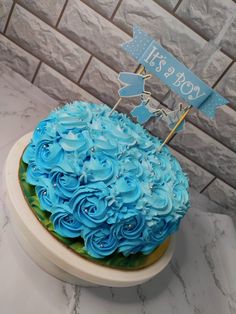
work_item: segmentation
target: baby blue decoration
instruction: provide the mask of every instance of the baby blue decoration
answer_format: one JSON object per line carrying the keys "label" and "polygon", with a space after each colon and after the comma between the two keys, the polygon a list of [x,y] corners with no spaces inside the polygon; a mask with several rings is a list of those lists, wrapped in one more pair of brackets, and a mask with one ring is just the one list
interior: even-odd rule
{"label": "baby blue decoration", "polygon": [[147,107],[148,100],[142,100],[140,104],[134,108],[131,112],[131,115],[136,118],[138,123],[142,124],[146,123],[149,119],[155,115],[153,112],[149,111],[148,106]]}
{"label": "baby blue decoration", "polygon": [[121,87],[118,92],[120,97],[134,97],[139,96],[145,94],[150,94],[149,92],[145,91],[145,80],[151,77],[151,75],[144,75],[128,72],[121,72],[118,77],[119,81],[126,86]]}
{"label": "baby blue decoration", "polygon": [[[109,116],[111,110],[108,106],[75,101],[53,112],[38,124],[35,130],[31,141],[23,155],[23,161],[28,165],[26,179],[28,183],[34,185],[41,209],[49,214],[49,218],[56,233],[61,236],[69,238],[83,237],[84,243],[84,248],[89,255],[96,258],[103,258],[115,252],[120,252],[125,256],[139,252],[149,254],[171,234],[178,229],[179,223],[189,207],[188,180],[179,163],[165,146],[158,154],[156,149],[162,145],[161,141],[150,134],[139,124],[133,123],[126,115],[116,112]],[[148,100],[143,100],[142,105]]]}
{"label": "baby blue decoration", "polygon": [[227,104],[228,100],[212,89],[205,83],[201,80],[191,71],[158,43],[150,36],[137,26],[134,26],[133,31],[133,40],[123,44],[122,48],[141,64],[145,67],[145,69],[157,76],[160,79],[173,91],[177,94],[184,100],[192,106],[198,109],[210,118],[214,118],[217,107]]}
{"label": "baby blue decoration", "polygon": [[[169,111],[167,112],[164,110],[162,110],[162,120],[165,121],[170,129],[173,129],[176,124],[179,120],[180,118],[183,114],[185,110],[185,109],[182,108],[182,104],[180,104],[179,108],[173,111]],[[180,132],[180,131],[184,130],[185,125],[185,121],[183,121],[179,126],[176,131],[176,132]]]}

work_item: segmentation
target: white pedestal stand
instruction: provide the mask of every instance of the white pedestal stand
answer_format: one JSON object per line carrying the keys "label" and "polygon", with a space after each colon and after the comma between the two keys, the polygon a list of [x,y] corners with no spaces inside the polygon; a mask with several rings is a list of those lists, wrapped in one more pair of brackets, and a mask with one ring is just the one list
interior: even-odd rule
{"label": "white pedestal stand", "polygon": [[62,280],[70,283],[90,286],[95,285],[118,287],[125,287],[138,285],[148,280],[163,270],[172,258],[174,250],[174,237],[171,238],[170,244],[166,252],[157,262],[146,268],[136,271],[125,271],[108,268],[91,262],[79,256],[72,251],[68,249],[49,233],[36,218],[29,207],[22,193],[18,178],[19,162],[22,154],[26,146],[29,142],[32,135],[31,133],[24,136],[16,142],[10,151],[6,161],[4,174],[6,194],[6,201],[7,207],[10,213],[11,222],[19,242],[31,258],[43,269],[50,274]]}

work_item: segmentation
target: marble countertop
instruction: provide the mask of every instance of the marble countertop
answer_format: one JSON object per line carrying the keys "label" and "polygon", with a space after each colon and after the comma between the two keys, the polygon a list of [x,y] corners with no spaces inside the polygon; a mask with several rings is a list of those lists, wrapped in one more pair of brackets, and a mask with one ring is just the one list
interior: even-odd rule
{"label": "marble countertop", "polygon": [[[150,281],[142,285],[130,288],[108,288],[104,287],[88,288],[76,286],[61,282],[47,274],[34,264],[22,249],[15,238],[4,203],[4,189],[1,181],[0,189],[0,314],[37,314],[41,313],[60,314],[118,314],[122,313],[139,314],[236,314],[236,274],[234,267],[236,260],[236,233],[234,225],[230,217],[223,215],[204,212],[209,209],[213,211],[216,205],[192,190],[192,207],[183,222],[177,236],[176,251],[173,259],[167,268],[160,274]],[[0,68],[0,164],[2,165],[12,144],[20,137],[31,130],[40,119],[47,114],[50,109],[56,106],[56,102],[19,75],[4,67]],[[2,178],[2,169],[0,169],[0,175]]]}

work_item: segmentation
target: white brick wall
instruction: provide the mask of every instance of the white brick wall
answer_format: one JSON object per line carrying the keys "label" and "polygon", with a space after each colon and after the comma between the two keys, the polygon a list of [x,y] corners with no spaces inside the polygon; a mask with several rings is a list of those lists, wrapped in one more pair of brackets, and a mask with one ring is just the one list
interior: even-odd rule
{"label": "white brick wall", "polygon": [[[0,61],[22,75],[52,97],[61,102],[80,98],[91,101],[105,102],[112,106],[117,98],[117,73],[121,70],[134,70],[137,65],[131,58],[120,49],[120,44],[132,37],[132,23],[140,25],[178,58],[197,73],[200,77],[230,100],[230,106],[220,108],[217,113],[216,120],[212,121],[194,111],[187,118],[186,130],[172,139],[170,146],[172,150],[190,176],[191,186],[229,209],[236,207],[236,51],[236,4],[234,0],[201,0],[197,1],[191,0],[80,0],[0,0]],[[161,106],[172,107],[177,98],[169,95],[168,90],[157,78],[149,81],[149,88],[152,92],[153,100],[161,102]],[[216,37],[226,22],[231,19],[233,23],[223,37],[220,49],[213,54],[208,42]],[[147,127],[152,132],[164,138],[168,131],[164,125],[152,121]],[[124,99],[119,110],[130,111],[134,103]],[[207,63],[207,68],[198,72],[198,67],[200,62]]]}
{"label": "white brick wall", "polygon": [[11,7],[12,9],[13,1],[11,0],[1,0],[0,3],[0,31],[3,32],[5,28],[5,26],[7,22],[8,17],[10,13]]}
{"label": "white brick wall", "polygon": [[74,81],[78,81],[89,58],[90,54],[51,27],[17,4],[16,4],[13,11],[6,33],[9,38],[29,52],[36,56],[43,61],[44,61],[63,74]]}
{"label": "white brick wall", "polygon": [[[181,18],[181,20],[185,22],[205,38],[209,40],[218,34],[222,28],[226,20],[231,17],[231,15],[235,14],[235,3],[231,0],[216,0],[212,1],[206,0],[183,0],[180,5],[176,11],[177,16]],[[222,42],[222,47],[229,55],[234,56],[236,55],[236,19],[225,35]]]}

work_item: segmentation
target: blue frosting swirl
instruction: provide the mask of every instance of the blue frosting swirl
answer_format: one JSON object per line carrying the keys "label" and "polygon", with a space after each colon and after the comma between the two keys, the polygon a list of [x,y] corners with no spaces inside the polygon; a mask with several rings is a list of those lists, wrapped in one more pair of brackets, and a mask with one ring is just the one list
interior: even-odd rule
{"label": "blue frosting swirl", "polygon": [[73,211],[74,216],[86,226],[90,228],[95,228],[99,225],[106,221],[107,217],[107,202],[106,198],[109,194],[108,188],[106,186],[103,182],[100,182],[95,184],[88,184],[80,187],[73,195],[73,196],[69,202],[69,205]]}
{"label": "blue frosting swirl", "polygon": [[130,216],[129,218],[123,219],[118,223],[113,225],[113,229],[115,234],[117,238],[124,242],[124,240],[133,240],[142,238],[142,235],[145,228],[145,218],[143,214],[139,213],[137,213],[137,211],[133,209],[129,214]]}
{"label": "blue frosting swirl", "polygon": [[77,175],[69,173],[65,173],[61,168],[57,167],[56,169],[56,167],[49,173],[49,178],[54,188],[55,194],[56,194],[60,197],[66,199],[70,199],[75,191],[79,188],[80,184],[80,182]]}
{"label": "blue frosting swirl", "polygon": [[40,183],[40,185],[37,184],[35,190],[40,202],[41,208],[41,209],[46,211],[53,212],[55,204],[59,204],[61,202],[59,196],[55,194],[55,191],[53,186],[51,182],[48,178],[41,178]]}
{"label": "blue frosting swirl", "polygon": [[90,255],[96,258],[103,258],[110,255],[115,252],[118,247],[118,240],[111,231],[109,226],[98,226],[98,228],[94,229],[84,229],[83,236],[85,243],[85,248]]}
{"label": "blue frosting swirl", "polygon": [[102,181],[106,183],[108,185],[112,184],[116,179],[117,171],[116,163],[114,159],[110,158],[106,155],[101,153],[102,152],[94,152],[96,153],[92,154],[89,161],[85,161],[83,169],[88,179],[88,182],[93,182]]}
{"label": "blue frosting swirl", "polygon": [[115,187],[118,197],[122,199],[123,203],[133,203],[139,199],[141,195],[141,190],[140,185],[137,179],[131,174],[125,174],[125,175],[118,179],[116,183],[116,187]]}
{"label": "blue frosting swirl", "polygon": [[159,218],[161,217],[156,217],[156,224],[152,224],[148,225],[151,227],[145,229],[143,234],[143,238],[144,238],[147,244],[143,247],[141,251],[145,254],[148,254],[152,252],[155,248],[157,243],[160,244],[164,241],[169,234],[175,232],[178,228],[180,220],[180,218],[178,217],[173,218],[170,216],[165,216],[167,217]]}
{"label": "blue frosting swirl", "polygon": [[28,164],[26,181],[34,186],[42,209],[49,212],[55,230],[60,236],[72,238],[83,237],[87,253],[96,258],[102,258],[111,254],[117,250],[126,256],[140,252],[148,254],[164,241],[169,235],[177,230],[181,219],[189,208],[188,179],[183,172],[179,163],[165,146],[159,154],[156,149],[162,144],[159,139],[149,134],[141,125],[133,123],[126,115],[116,112],[109,116],[110,108],[104,104],[99,105],[76,101],[54,111],[37,125],[30,143],[24,152],[23,161]]}
{"label": "blue frosting swirl", "polygon": [[64,237],[74,238],[80,236],[81,234],[81,223],[77,220],[73,214],[73,213],[69,206],[65,204],[62,205],[58,206],[57,206],[54,211],[50,218],[51,218],[52,221],[54,226],[55,231],[60,235]]}
{"label": "blue frosting swirl", "polygon": [[55,166],[59,165],[60,162],[63,157],[64,152],[61,146],[55,141],[53,140],[43,139],[38,142],[36,147],[35,150],[35,162],[39,168],[44,169],[50,170],[51,169]]}

